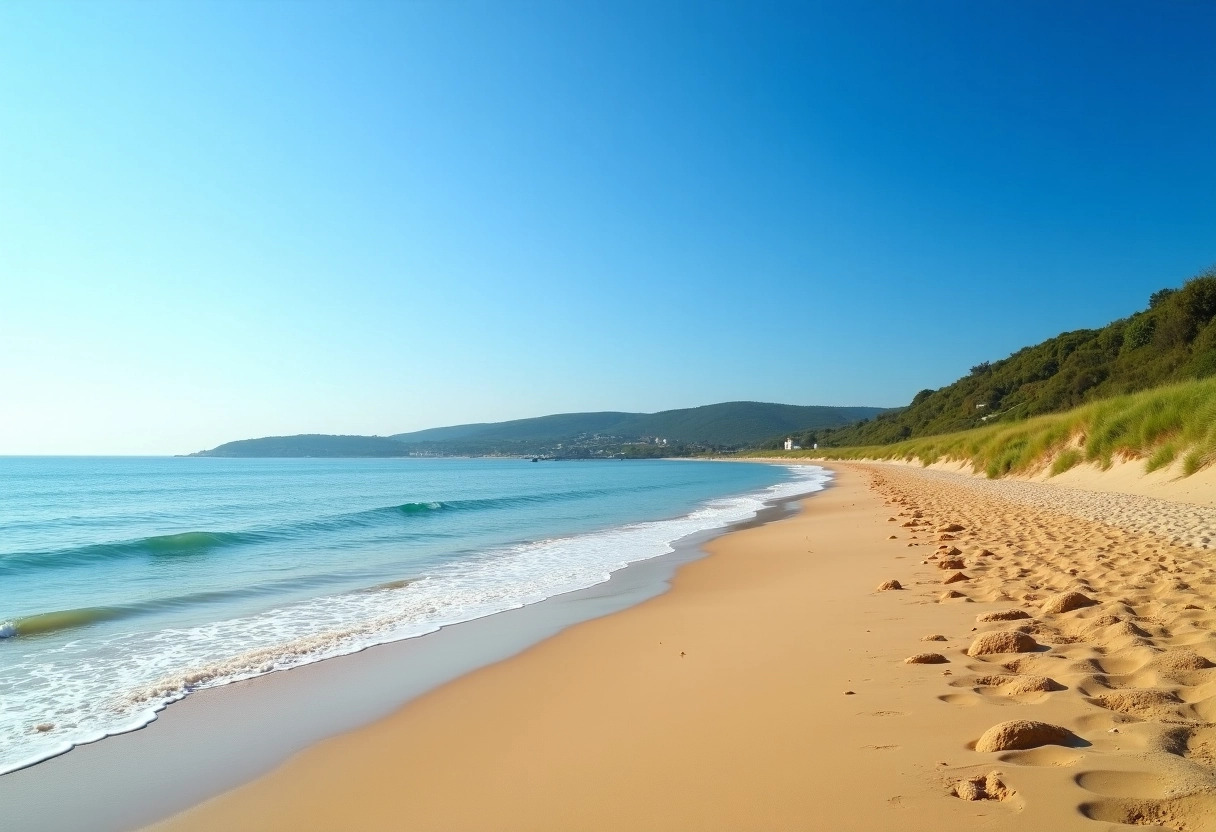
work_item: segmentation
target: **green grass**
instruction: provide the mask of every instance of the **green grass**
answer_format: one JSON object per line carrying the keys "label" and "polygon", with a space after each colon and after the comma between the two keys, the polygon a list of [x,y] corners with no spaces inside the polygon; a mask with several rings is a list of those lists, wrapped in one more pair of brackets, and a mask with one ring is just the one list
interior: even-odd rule
{"label": "green grass", "polygon": [[769,456],[822,456],[841,459],[883,459],[918,460],[925,465],[946,461],[964,461],[993,478],[1048,469],[1053,477],[1085,461],[1106,468],[1121,459],[1143,459],[1146,471],[1164,469],[1181,458],[1185,477],[1216,463],[1216,378],[1172,384],[1139,393],[1101,400],[1069,411],[948,434],[912,439],[890,445],[820,449],[816,451],[760,453]]}

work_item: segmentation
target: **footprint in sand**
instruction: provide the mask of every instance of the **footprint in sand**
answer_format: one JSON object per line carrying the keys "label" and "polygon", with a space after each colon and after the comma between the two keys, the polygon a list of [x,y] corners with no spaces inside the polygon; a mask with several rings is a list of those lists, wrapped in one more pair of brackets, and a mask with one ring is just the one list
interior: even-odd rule
{"label": "footprint in sand", "polygon": [[1096,821],[1142,827],[1151,826],[1175,832],[1211,832],[1216,826],[1216,794],[1195,794],[1190,796],[1168,799],[1108,798],[1081,804],[1078,809],[1084,816]]}
{"label": "footprint in sand", "polygon": [[1132,771],[1098,770],[1079,773],[1074,779],[1078,786],[1088,791],[1104,796],[1139,799],[1156,799],[1165,797],[1171,791],[1171,783],[1168,778],[1160,774]]}
{"label": "footprint in sand", "polygon": [[1013,765],[1033,767],[1071,767],[1083,759],[1084,755],[1074,750],[1057,746],[1045,746],[1040,748],[1018,751],[1013,751],[1000,755],[997,759],[1002,762]]}
{"label": "footprint in sand", "polygon": [[959,694],[947,694],[936,696],[938,700],[948,704],[964,706],[974,706],[978,704],[982,701],[975,694]]}
{"label": "footprint in sand", "polygon": [[1199,726],[1178,728],[1165,737],[1165,750],[1204,767],[1216,768],[1216,725],[1209,724]]}

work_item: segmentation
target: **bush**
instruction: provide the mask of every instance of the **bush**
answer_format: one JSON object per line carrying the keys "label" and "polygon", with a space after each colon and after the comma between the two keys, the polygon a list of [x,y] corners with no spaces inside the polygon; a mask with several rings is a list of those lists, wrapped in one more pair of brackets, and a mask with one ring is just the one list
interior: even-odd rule
{"label": "bush", "polygon": [[1137,349],[1151,344],[1156,326],[1155,319],[1146,315],[1142,315],[1133,320],[1127,327],[1125,333],[1124,344],[1130,349]]}

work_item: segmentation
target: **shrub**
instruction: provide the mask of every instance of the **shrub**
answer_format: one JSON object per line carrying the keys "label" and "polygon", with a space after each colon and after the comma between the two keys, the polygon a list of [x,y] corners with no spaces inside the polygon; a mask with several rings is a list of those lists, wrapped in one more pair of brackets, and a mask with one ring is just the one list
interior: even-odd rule
{"label": "shrub", "polygon": [[1156,324],[1155,319],[1146,315],[1142,315],[1134,319],[1126,328],[1124,342],[1127,348],[1134,349],[1147,346],[1152,342]]}

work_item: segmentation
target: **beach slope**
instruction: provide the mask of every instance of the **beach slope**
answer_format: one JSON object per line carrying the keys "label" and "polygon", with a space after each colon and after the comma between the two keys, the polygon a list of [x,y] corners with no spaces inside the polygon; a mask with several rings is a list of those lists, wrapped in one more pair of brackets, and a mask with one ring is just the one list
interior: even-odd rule
{"label": "beach slope", "polygon": [[[723,536],[707,545],[710,556],[680,569],[671,592],[618,614],[577,625],[507,661],[479,670],[416,700],[384,720],[309,748],[272,773],[160,824],[157,829],[697,830],[780,829],[1104,829],[1119,821],[1186,831],[1214,828],[1213,752],[1216,747],[1215,574],[1204,539],[1211,510],[1128,497],[1107,517],[1093,494],[1036,483],[993,483],[890,465],[834,464],[836,484],[807,500],[798,516]],[[1028,720],[1063,729],[1035,739],[995,725]],[[1048,741],[1037,748],[1001,748],[1011,736]],[[893,579],[904,589],[877,589]]]}

